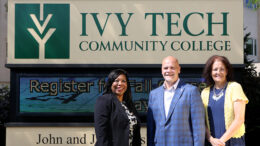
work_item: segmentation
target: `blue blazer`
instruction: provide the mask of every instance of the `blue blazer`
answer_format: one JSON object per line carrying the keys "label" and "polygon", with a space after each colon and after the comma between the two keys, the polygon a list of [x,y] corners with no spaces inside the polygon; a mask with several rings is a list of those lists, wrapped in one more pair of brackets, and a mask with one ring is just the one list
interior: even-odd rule
{"label": "blue blazer", "polygon": [[161,86],[151,91],[149,96],[147,122],[147,140],[148,146],[193,146],[204,146],[205,136],[205,114],[200,94],[198,90],[194,85],[186,84],[180,80],[171,103],[167,118],[165,115],[164,104],[164,88],[165,87]]}

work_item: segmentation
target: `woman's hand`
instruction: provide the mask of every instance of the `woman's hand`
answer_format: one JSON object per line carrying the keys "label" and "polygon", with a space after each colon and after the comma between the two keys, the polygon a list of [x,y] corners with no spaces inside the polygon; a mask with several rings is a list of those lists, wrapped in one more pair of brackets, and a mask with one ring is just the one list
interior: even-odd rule
{"label": "woman's hand", "polygon": [[212,135],[209,139],[209,143],[210,142],[212,146],[225,146],[225,143],[219,139],[215,138],[212,137]]}

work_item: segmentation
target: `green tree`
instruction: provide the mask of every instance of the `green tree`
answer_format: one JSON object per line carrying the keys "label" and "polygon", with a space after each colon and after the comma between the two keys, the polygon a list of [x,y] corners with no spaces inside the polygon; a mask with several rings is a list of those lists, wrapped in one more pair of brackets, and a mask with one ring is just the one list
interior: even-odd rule
{"label": "green tree", "polygon": [[8,87],[6,86],[7,87],[0,88],[0,145],[5,145],[5,137],[6,131],[4,126],[5,125],[3,124],[7,122],[9,107],[9,103],[10,91]]}
{"label": "green tree", "polygon": [[0,124],[4,124],[2,123],[6,122],[8,114],[9,108],[9,102],[10,92],[8,87],[6,86],[7,87],[0,88]]}
{"label": "green tree", "polygon": [[247,5],[250,7],[250,6],[254,6],[255,9],[258,9],[260,6],[260,0],[246,0]]}
{"label": "green tree", "polygon": [[[255,68],[257,68],[252,64],[252,60],[247,59],[247,55],[248,53],[250,48],[246,45],[245,45],[244,52],[244,63],[245,67],[242,73],[242,83],[243,89],[246,95],[249,100],[249,102],[246,107],[246,115],[245,119],[246,127],[246,135],[245,137],[246,141],[246,145],[254,145],[259,142],[258,141],[258,135],[260,131],[260,81],[260,77],[255,76],[257,75]],[[248,36],[249,38],[250,33],[249,33],[244,36],[244,45],[248,40]]]}

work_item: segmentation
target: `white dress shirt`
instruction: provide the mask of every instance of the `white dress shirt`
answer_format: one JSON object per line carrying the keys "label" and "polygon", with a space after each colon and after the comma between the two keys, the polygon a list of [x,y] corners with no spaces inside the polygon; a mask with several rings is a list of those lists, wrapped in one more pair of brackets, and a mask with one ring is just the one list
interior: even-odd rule
{"label": "white dress shirt", "polygon": [[175,84],[168,89],[166,87],[165,82],[163,86],[164,88],[164,105],[165,115],[167,118],[169,110],[171,103],[172,100],[175,93],[175,89],[176,89],[180,79],[178,79]]}

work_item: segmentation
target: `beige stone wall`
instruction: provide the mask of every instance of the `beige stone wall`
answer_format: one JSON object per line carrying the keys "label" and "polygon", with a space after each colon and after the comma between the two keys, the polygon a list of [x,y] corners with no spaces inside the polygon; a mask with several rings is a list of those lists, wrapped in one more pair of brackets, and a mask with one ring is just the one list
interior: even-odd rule
{"label": "beige stone wall", "polygon": [[[29,127],[23,126],[25,127],[7,127],[6,132],[6,146],[55,146],[53,145],[62,146],[93,146],[96,141],[94,127],[65,127],[67,126],[61,127]],[[147,145],[147,141],[146,134],[147,136],[146,127],[141,127],[141,132],[140,130],[142,141],[142,146],[146,146]]]}
{"label": "beige stone wall", "polygon": [[8,84],[10,81],[10,71],[5,66],[6,61],[7,37],[7,4],[7,0],[0,0],[0,84]]}

